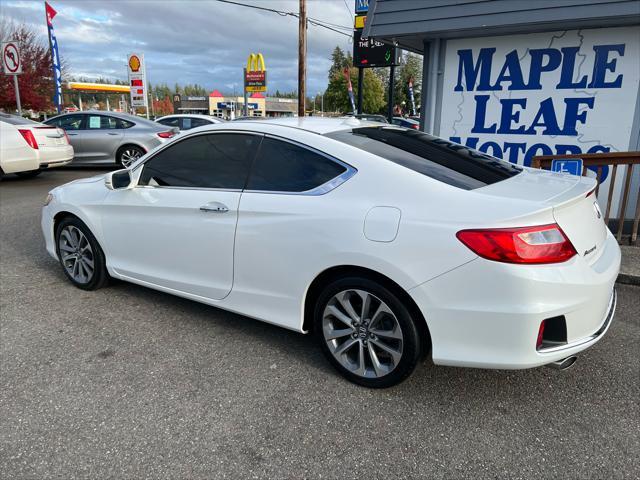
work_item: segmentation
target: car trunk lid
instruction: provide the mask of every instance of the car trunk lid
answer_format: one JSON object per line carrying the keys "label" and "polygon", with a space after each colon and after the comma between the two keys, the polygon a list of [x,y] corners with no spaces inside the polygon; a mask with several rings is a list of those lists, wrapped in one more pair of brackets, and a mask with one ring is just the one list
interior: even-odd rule
{"label": "car trunk lid", "polygon": [[68,141],[63,130],[54,126],[35,126],[30,128],[37,142],[40,147],[46,146],[47,147],[59,147],[68,145]]}
{"label": "car trunk lid", "polygon": [[551,209],[554,219],[572,243],[579,255],[591,264],[598,259],[607,235],[607,229],[595,195],[591,193],[596,186],[596,181],[592,178],[554,173],[542,170],[530,169],[525,169],[522,173],[506,180],[475,190],[475,192],[515,200],[523,200],[531,202],[539,206],[539,210]]}

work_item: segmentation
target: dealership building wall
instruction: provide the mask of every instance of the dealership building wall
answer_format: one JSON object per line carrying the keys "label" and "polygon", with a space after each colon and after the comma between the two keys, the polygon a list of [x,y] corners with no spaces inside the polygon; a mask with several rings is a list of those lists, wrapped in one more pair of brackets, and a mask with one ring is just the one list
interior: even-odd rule
{"label": "dealership building wall", "polygon": [[[363,35],[394,43],[400,47],[423,55],[423,72],[421,125],[424,130],[519,164],[528,165],[535,155],[591,153],[640,150],[640,3],[636,0],[436,0],[425,2],[406,0],[371,0]],[[625,216],[632,219],[640,186],[640,168],[636,167],[632,180],[632,193]],[[625,171],[618,168],[611,212],[617,212]],[[607,202],[610,171],[606,171],[598,199],[602,206]]]}

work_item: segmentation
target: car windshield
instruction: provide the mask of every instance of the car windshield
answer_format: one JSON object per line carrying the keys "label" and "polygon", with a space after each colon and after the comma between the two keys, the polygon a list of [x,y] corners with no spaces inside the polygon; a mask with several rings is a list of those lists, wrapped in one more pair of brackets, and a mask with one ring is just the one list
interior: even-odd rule
{"label": "car windshield", "polygon": [[22,117],[17,116],[4,113],[0,113],[0,121],[13,125],[34,125],[38,123]]}
{"label": "car windshield", "polygon": [[450,185],[467,190],[483,187],[515,176],[522,171],[520,167],[470,148],[418,131],[389,126],[363,127],[327,133],[327,137],[352,145],[429,177]]}

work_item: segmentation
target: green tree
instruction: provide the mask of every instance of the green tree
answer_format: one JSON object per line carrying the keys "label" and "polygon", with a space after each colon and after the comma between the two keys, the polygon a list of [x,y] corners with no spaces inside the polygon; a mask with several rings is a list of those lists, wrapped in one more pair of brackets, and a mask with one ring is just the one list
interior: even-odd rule
{"label": "green tree", "polygon": [[[345,113],[353,111],[351,105],[348,94],[348,85],[347,80],[343,72],[335,74],[330,80],[329,85],[325,93],[325,110]],[[365,69],[363,81],[363,112],[368,113],[377,113],[381,111],[385,105],[384,94],[384,87],[379,79],[371,69]],[[349,70],[355,100],[357,101],[358,91],[357,83],[358,75],[358,69],[351,67]]]}
{"label": "green tree", "polygon": [[419,55],[408,52],[403,58],[402,64],[396,70],[394,85],[394,103],[399,106],[405,101],[405,110],[409,113],[411,109],[408,87],[409,80],[413,78],[413,86],[416,109],[420,104],[420,99],[422,79],[422,59]]}

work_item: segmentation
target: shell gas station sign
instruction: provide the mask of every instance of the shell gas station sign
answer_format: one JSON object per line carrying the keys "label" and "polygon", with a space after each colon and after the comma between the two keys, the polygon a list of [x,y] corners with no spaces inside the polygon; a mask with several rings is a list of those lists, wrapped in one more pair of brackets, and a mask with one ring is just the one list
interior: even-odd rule
{"label": "shell gas station sign", "polygon": [[245,73],[245,91],[250,92],[266,92],[266,68],[263,55],[260,53],[251,53],[248,58]]}
{"label": "shell gas station sign", "polygon": [[132,107],[144,107],[148,109],[148,101],[147,90],[146,71],[144,61],[144,54],[132,53],[128,55],[127,66]]}

